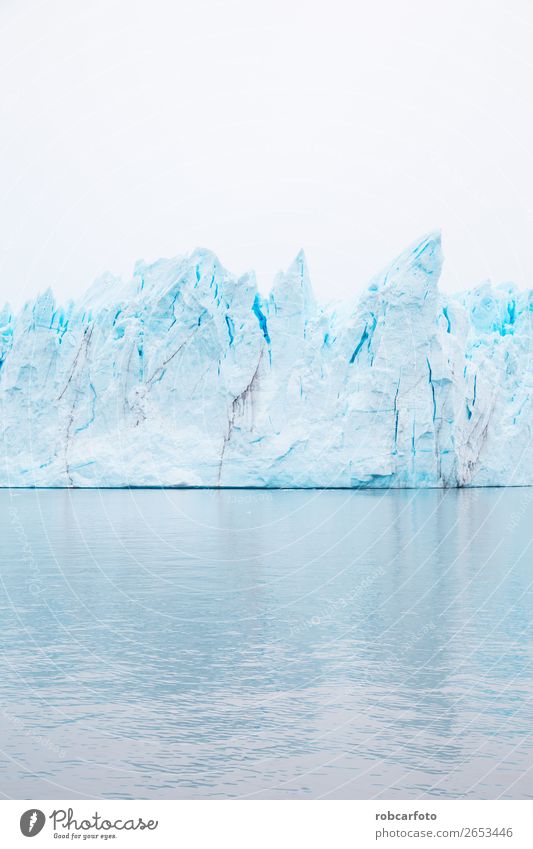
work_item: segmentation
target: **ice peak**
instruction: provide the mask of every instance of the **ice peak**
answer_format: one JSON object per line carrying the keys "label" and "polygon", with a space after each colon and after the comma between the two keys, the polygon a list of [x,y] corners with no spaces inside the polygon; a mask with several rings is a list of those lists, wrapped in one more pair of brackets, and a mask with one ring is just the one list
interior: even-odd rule
{"label": "ice peak", "polygon": [[214,252],[206,248],[201,247],[197,247],[190,255],[188,259],[191,265],[199,266],[202,268],[220,268],[222,267],[218,257]]}
{"label": "ice peak", "polygon": [[288,269],[287,274],[292,275],[299,275],[301,279],[309,279],[309,274],[306,256],[304,250],[300,249]]}
{"label": "ice peak", "polygon": [[113,301],[117,298],[122,283],[121,279],[106,271],[99,275],[88,289],[83,297],[79,302],[79,306],[83,308],[101,308]]}
{"label": "ice peak", "polygon": [[271,302],[275,305],[277,309],[291,314],[297,312],[308,315],[314,312],[316,308],[316,303],[311,283],[306,259],[304,251],[300,250],[286,272],[279,272],[276,276],[270,297]]}
{"label": "ice peak", "polygon": [[375,277],[369,287],[371,291],[391,287],[402,289],[415,295],[425,296],[430,288],[435,289],[439,280],[443,262],[440,231],[432,231],[420,238],[404,251],[391,263],[389,267]]}

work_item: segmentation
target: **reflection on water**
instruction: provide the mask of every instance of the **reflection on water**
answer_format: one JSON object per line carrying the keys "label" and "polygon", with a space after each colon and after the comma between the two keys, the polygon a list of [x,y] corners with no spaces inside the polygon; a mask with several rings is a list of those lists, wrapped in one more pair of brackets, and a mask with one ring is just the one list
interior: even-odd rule
{"label": "reflection on water", "polygon": [[0,792],[14,798],[138,797],[401,798],[436,797],[533,798],[531,624],[531,529],[533,490],[509,490],[369,492],[324,491],[6,491],[0,492],[1,550]]}

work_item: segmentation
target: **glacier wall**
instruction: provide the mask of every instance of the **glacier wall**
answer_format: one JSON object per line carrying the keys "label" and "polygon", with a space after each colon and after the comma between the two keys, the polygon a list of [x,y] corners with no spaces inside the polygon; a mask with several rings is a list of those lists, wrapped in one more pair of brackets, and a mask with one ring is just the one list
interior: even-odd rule
{"label": "glacier wall", "polygon": [[458,296],[441,293],[437,287],[442,263],[440,234],[430,234],[395,260],[389,268],[374,279],[362,297],[341,304],[319,305],[313,294],[303,253],[299,254],[287,273],[278,275],[268,298],[261,297],[252,273],[235,279],[210,252],[199,250],[187,257],[137,265],[131,282],[106,276],[95,283],[80,302],[58,306],[49,290],[14,316],[7,306],[0,315],[0,383],[1,427],[0,486],[79,486],[441,487],[533,484],[533,457],[531,445],[533,371],[531,366],[532,292],[486,284]]}

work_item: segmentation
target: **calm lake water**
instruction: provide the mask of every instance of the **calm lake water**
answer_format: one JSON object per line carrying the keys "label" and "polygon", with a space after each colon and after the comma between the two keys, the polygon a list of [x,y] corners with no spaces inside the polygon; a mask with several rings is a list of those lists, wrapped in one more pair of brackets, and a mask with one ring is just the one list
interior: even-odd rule
{"label": "calm lake water", "polygon": [[533,489],[460,491],[1,491],[0,793],[13,798],[411,798],[533,798],[532,569]]}

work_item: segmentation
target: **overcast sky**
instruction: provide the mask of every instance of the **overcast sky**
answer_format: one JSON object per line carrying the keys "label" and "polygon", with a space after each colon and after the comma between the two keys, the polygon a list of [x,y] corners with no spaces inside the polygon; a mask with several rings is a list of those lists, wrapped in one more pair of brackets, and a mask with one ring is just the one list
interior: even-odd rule
{"label": "overcast sky", "polygon": [[267,0],[0,0],[1,125],[0,188],[0,296],[15,303],[51,285],[61,298],[80,293],[104,269],[129,276],[135,260],[182,254],[200,246],[212,248],[233,272],[255,268],[262,289],[267,291],[275,271],[288,265],[301,246],[306,250],[315,291],[325,298],[352,294],[403,248],[429,229],[442,228],[446,261],[443,287],[462,289],[488,278],[533,286],[533,6],[528,0],[439,2],[379,0]]}

